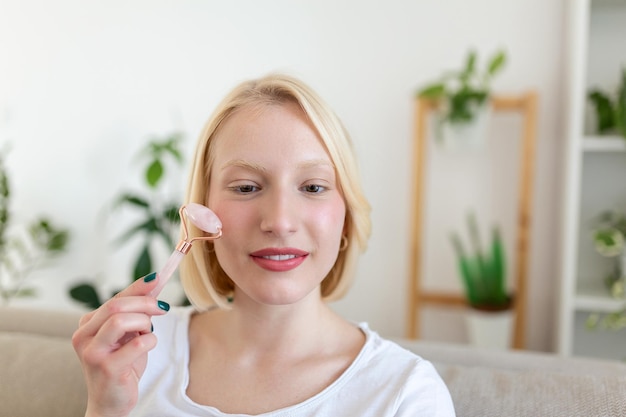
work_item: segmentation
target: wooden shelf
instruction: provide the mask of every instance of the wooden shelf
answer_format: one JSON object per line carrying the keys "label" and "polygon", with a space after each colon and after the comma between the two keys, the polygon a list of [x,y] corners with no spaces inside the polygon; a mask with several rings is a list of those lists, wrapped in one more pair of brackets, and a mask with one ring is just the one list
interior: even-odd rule
{"label": "wooden shelf", "polygon": [[621,358],[622,354],[606,355],[606,348],[616,341],[612,332],[588,332],[584,325],[585,317],[592,313],[613,313],[626,307],[626,298],[622,300],[613,298],[601,279],[606,273],[604,266],[596,262],[597,258],[588,256],[589,220],[604,210],[623,207],[626,185],[622,178],[626,178],[626,139],[616,133],[610,135],[588,134],[594,116],[588,98],[589,89],[596,88],[613,93],[620,80],[622,66],[626,59],[626,49],[622,48],[626,34],[626,0],[568,0],[566,8],[568,15],[566,26],[567,51],[565,64],[567,84],[563,98],[565,116],[564,170],[562,192],[563,198],[561,206],[560,271],[561,276],[559,318],[557,332],[557,350],[560,355],[584,354],[590,356]]}
{"label": "wooden shelf", "polygon": [[[534,91],[529,91],[519,95],[494,95],[491,99],[493,110],[497,112],[511,112],[518,113],[523,121],[520,134],[522,143],[519,163],[520,178],[517,220],[516,253],[516,264],[511,268],[515,289],[514,311],[515,315],[511,347],[518,349],[525,349],[526,337],[528,260],[530,252],[530,238],[532,218],[533,186],[538,98]],[[422,252],[424,244],[422,237],[425,200],[425,183],[429,138],[427,134],[428,114],[436,109],[438,104],[429,100],[417,98],[415,104],[413,164],[413,198],[410,222],[410,252],[412,256],[409,260],[407,318],[406,337],[410,339],[420,338],[421,308],[428,304],[435,304],[452,307],[465,306],[464,297],[443,292],[431,291],[422,287]]]}
{"label": "wooden shelf", "polygon": [[590,135],[584,137],[583,142],[583,152],[626,152],[626,139],[619,136],[588,136]]}
{"label": "wooden shelf", "polygon": [[586,312],[609,313],[617,311],[625,307],[626,305],[626,299],[618,299],[611,296],[608,290],[600,281],[595,284],[589,284],[589,279],[584,282],[580,282],[577,287],[576,294],[574,300],[574,307],[577,311]]}

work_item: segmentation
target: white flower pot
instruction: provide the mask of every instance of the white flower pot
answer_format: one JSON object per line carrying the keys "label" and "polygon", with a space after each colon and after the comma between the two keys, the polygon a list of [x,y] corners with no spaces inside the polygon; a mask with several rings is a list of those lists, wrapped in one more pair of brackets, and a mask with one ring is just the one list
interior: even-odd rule
{"label": "white flower pot", "polygon": [[491,107],[488,101],[478,109],[476,116],[472,121],[465,123],[451,123],[445,120],[440,127],[441,131],[439,132],[441,144],[444,150],[453,151],[466,151],[470,150],[483,149],[486,143],[489,122],[491,114]]}
{"label": "white flower pot", "polygon": [[500,311],[482,311],[474,309],[470,309],[467,315],[466,320],[469,340],[470,344],[477,347],[502,350],[510,349],[511,345],[514,313],[512,309]]}

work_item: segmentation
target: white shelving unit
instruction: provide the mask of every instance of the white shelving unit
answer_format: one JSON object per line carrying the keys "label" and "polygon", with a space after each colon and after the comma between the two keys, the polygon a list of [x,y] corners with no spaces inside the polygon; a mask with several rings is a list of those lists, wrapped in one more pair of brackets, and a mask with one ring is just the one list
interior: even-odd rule
{"label": "white shelving unit", "polygon": [[620,209],[626,211],[626,141],[620,137],[607,137],[594,134],[593,114],[586,97],[590,88],[597,87],[613,94],[617,87],[622,69],[626,67],[626,0],[573,0],[569,4],[568,26],[569,49],[565,68],[568,74],[565,108],[567,119],[567,138],[561,244],[561,283],[557,345],[559,353],[566,355],[578,355],[612,359],[626,359],[626,331],[614,332],[603,330],[590,331],[585,326],[586,317],[593,312],[604,313],[616,311],[626,306],[626,300],[612,299],[602,281],[613,267],[615,260],[601,257],[594,249],[591,237],[594,218],[607,209]]}

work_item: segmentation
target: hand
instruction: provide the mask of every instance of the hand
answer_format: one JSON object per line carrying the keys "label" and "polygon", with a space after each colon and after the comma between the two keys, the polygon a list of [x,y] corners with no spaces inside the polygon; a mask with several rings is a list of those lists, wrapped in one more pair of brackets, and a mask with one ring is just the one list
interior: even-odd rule
{"label": "hand", "polygon": [[152,333],[151,316],[165,314],[170,305],[147,295],[156,286],[158,279],[149,280],[152,274],[138,280],[109,300],[96,310],[84,315],[80,320],[79,327],[73,335],[72,344],[80,360],[87,386],[88,395],[87,416],[127,416],[136,404],[138,395],[138,383],[146,367],[148,352],[156,346],[157,340]]}

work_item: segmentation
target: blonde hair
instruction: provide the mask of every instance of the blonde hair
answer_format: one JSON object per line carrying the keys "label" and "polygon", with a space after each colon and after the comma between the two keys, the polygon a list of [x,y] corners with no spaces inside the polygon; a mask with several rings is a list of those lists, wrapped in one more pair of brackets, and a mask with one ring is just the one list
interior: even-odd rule
{"label": "blonde hair", "polygon": [[[316,129],[335,167],[338,183],[346,205],[344,232],[348,245],[338,253],[337,260],[321,284],[321,297],[328,302],[343,297],[351,284],[357,259],[360,252],[365,250],[371,229],[370,216],[370,206],[364,195],[350,137],[338,117],[317,94],[300,80],[284,74],[271,74],[261,78],[244,82],[235,87],[222,101],[207,122],[199,138],[190,175],[187,193],[187,201],[206,205],[209,193],[210,175],[214,157],[213,146],[216,133],[223,122],[241,108],[252,105],[275,104],[294,102],[298,104]],[[234,289],[234,284],[221,267],[210,242],[205,244],[197,242],[181,263],[181,281],[188,298],[195,307],[202,310],[217,304],[222,307],[227,306],[227,299]],[[189,236],[200,236],[204,232],[189,224]]]}

